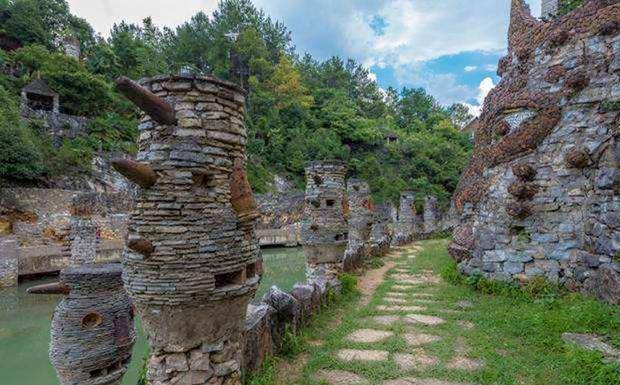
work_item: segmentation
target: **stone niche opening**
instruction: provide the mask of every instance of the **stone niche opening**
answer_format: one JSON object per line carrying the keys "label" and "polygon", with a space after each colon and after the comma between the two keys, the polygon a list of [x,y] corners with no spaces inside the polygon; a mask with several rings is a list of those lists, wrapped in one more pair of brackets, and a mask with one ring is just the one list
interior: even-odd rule
{"label": "stone niche opening", "polygon": [[240,270],[236,271],[230,272],[215,275],[215,288],[218,289],[223,288],[229,286],[240,285],[245,282],[245,278],[244,274],[245,270]]}
{"label": "stone niche opening", "polygon": [[334,207],[336,202],[335,200],[331,199],[327,199],[326,202],[326,206],[329,207]]}
{"label": "stone niche opening", "polygon": [[254,278],[257,274],[256,263],[251,263],[253,264],[249,264],[246,268],[246,277],[247,279]]}

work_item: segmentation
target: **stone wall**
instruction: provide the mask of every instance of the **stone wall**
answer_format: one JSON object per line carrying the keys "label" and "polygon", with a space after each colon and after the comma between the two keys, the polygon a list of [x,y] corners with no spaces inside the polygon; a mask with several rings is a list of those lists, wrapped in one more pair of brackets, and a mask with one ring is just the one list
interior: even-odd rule
{"label": "stone wall", "polygon": [[[71,203],[74,196],[82,192],[78,191],[51,189],[23,188],[6,188],[0,190],[0,233],[14,236],[19,240],[21,247],[68,244],[71,219]],[[124,193],[97,193],[94,199],[93,208],[93,221],[97,225],[100,239],[107,240],[122,239],[126,233],[126,224],[128,215],[131,211],[132,203],[129,195]]]}
{"label": "stone wall", "polygon": [[512,5],[508,55],[499,62],[499,73],[504,77],[487,98],[477,125],[475,149],[471,163],[462,176],[455,197],[456,207],[462,215],[462,224],[455,230],[451,253],[459,262],[460,269],[467,274],[482,274],[493,279],[526,281],[541,276],[575,290],[591,293],[614,303],[620,302],[620,177],[618,169],[620,158],[619,120],[620,102],[620,6],[617,1],[591,1],[566,16],[547,22],[535,20],[522,0],[513,0]]}
{"label": "stone wall", "polygon": [[63,140],[68,139],[74,139],[88,134],[88,126],[90,122],[88,118],[49,111],[35,110],[23,105],[21,111],[22,116],[29,120],[37,122],[40,124],[41,133],[51,136],[53,147],[59,148],[62,144]]}
{"label": "stone wall", "polygon": [[394,234],[394,216],[396,216],[396,209],[392,203],[389,202],[380,204],[375,207],[375,217],[371,232],[371,254],[374,256],[383,257],[388,253]]}
{"label": "stone wall", "polygon": [[301,224],[304,208],[304,193],[287,190],[277,194],[257,195],[257,205],[260,216],[257,222],[257,236],[261,246],[282,246],[293,247],[301,244]]}
{"label": "stone wall", "polygon": [[398,220],[396,224],[396,233],[392,243],[395,245],[403,245],[413,241],[415,234],[419,232],[419,221],[417,215],[415,204],[415,194],[412,192],[402,192],[400,198],[400,203],[398,213]]}
{"label": "stone wall", "polygon": [[423,216],[423,229],[425,236],[430,236],[437,232],[440,227],[438,221],[439,223],[440,216],[437,205],[437,198],[433,196],[427,196],[425,199],[424,211]]}

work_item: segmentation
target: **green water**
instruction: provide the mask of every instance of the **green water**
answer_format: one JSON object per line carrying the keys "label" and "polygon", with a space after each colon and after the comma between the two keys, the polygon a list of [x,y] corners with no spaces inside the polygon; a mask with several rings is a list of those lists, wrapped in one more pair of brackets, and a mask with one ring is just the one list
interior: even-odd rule
{"label": "green water", "polygon": [[[59,385],[55,372],[48,359],[48,349],[51,317],[54,309],[60,300],[59,296],[37,295],[26,295],[26,289],[31,286],[53,281],[54,278],[36,281],[26,282],[17,288],[9,289],[0,289],[0,385]],[[264,267],[263,279],[254,301],[259,302],[263,294],[274,284],[285,290],[290,290],[295,283],[305,279],[305,261],[301,248],[291,249],[263,249]],[[123,385],[135,385],[141,365],[147,353],[147,341],[138,321],[137,327],[138,337],[129,371],[124,378]]]}

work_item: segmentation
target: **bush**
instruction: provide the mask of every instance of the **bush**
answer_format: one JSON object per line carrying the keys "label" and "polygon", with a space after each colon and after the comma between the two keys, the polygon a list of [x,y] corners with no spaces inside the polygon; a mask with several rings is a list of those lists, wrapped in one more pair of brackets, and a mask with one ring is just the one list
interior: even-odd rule
{"label": "bush", "polygon": [[559,14],[561,15],[565,15],[569,13],[575,9],[583,4],[584,0],[560,0],[559,5]]}
{"label": "bush", "polygon": [[352,275],[344,273],[339,276],[339,280],[341,285],[342,294],[345,295],[358,294],[357,284],[358,286],[358,278]]}
{"label": "bush", "polygon": [[57,72],[44,73],[44,78],[52,89],[59,94],[61,102],[61,110],[68,114],[80,116],[98,116],[104,111],[110,109],[112,105],[111,90],[107,83],[100,77],[84,72],[74,72],[61,71]]}
{"label": "bush", "polygon": [[40,176],[43,171],[42,160],[42,156],[34,142],[31,132],[24,126],[18,113],[16,99],[9,94],[4,88],[0,86],[0,177],[8,179],[19,179],[32,180]]}

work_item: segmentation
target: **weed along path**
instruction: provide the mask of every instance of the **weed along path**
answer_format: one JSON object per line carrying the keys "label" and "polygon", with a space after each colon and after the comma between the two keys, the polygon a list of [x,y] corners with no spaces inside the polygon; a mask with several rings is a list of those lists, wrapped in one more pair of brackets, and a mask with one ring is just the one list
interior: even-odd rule
{"label": "weed along path", "polygon": [[521,385],[589,384],[598,385],[620,384],[620,366],[617,361],[605,360],[600,353],[582,349],[562,338],[564,332],[595,334],[617,348],[620,343],[620,310],[576,295],[560,296],[551,301],[549,291],[541,302],[527,297],[483,294],[467,286],[448,283],[443,279],[457,276],[452,262],[446,253],[446,241],[429,241],[394,250],[383,268],[367,273],[375,278],[373,284],[360,283],[364,292],[360,301],[352,301],[329,311],[306,334],[306,344],[294,370],[290,364],[282,366],[273,374],[277,381],[256,383],[319,385]]}

